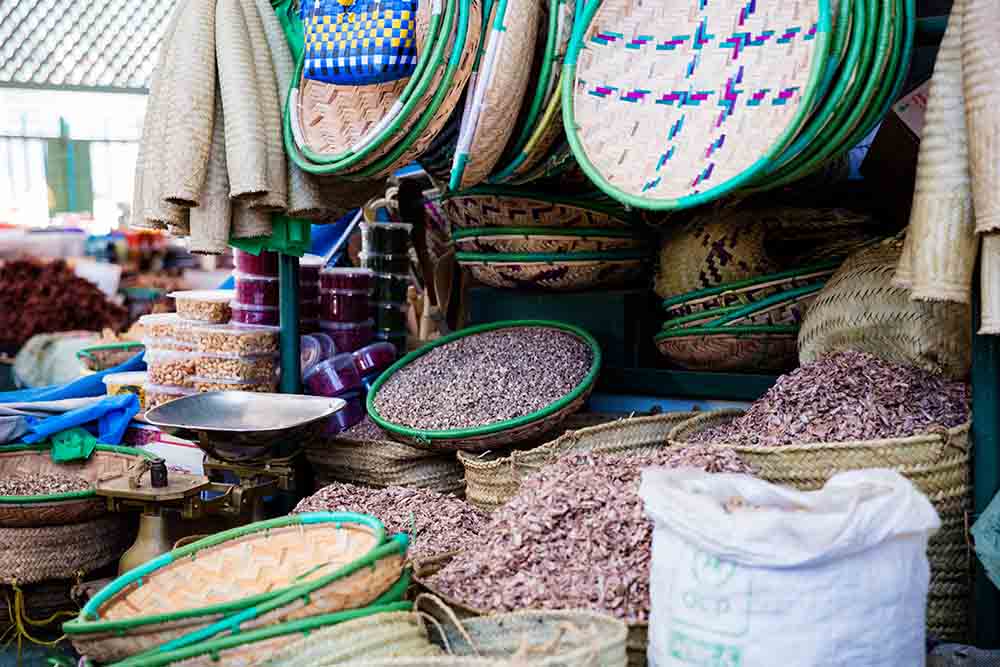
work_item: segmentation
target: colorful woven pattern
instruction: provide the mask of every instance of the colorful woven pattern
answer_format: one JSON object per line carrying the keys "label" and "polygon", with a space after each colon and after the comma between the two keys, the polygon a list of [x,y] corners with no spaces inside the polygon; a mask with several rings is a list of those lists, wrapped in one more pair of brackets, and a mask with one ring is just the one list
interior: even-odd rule
{"label": "colorful woven pattern", "polygon": [[312,10],[304,17],[305,33],[305,51],[304,74],[305,78],[328,83],[348,85],[361,85],[391,81],[411,76],[416,66],[417,56],[415,36],[417,0],[312,0]]}

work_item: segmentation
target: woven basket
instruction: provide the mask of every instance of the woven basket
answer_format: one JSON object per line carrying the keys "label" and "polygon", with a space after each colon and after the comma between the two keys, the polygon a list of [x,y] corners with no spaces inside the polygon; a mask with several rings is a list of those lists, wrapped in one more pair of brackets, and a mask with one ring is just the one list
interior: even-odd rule
{"label": "woven basket", "polygon": [[[238,612],[260,606],[279,597],[328,578],[329,573],[368,561],[385,539],[384,528],[373,518],[344,513],[302,514],[258,523],[217,534],[160,556],[118,578],[86,603],[79,618],[63,626],[78,651],[101,662],[120,660],[191,633]],[[363,590],[360,597],[344,601],[348,608],[369,603],[368,592]],[[339,593],[335,582],[323,595]],[[344,577],[345,584],[354,583]]]}
{"label": "woven basket", "polygon": [[[499,446],[513,446],[538,438],[558,428],[571,415],[583,407],[595,385],[602,358],[599,344],[590,334],[579,328],[565,323],[539,320],[499,321],[473,327],[444,336],[403,357],[380,376],[369,392],[367,398],[367,411],[372,420],[397,440],[414,446],[438,451],[447,450],[482,451]],[[592,354],[592,364],[587,376],[568,394],[544,409],[518,418],[477,428],[442,431],[432,431],[412,429],[389,422],[379,415],[374,403],[379,390],[396,372],[430,351],[458,339],[484,332],[517,327],[541,327],[557,329],[574,335],[590,347]]]}
{"label": "woven basket", "polygon": [[[908,478],[922,492],[926,494],[941,517],[943,527],[930,541],[928,552],[932,575],[928,606],[928,631],[937,638],[962,641],[967,635],[970,557],[965,531],[966,512],[971,508],[969,423],[940,433],[931,433],[904,438],[770,447],[725,446],[730,448],[757,471],[758,476],[772,483],[792,486],[800,490],[819,490],[835,473],[870,468],[891,468]],[[683,446],[693,434],[730,421],[743,413],[738,410],[722,410],[697,416],[677,426],[670,434],[671,445]]]}
{"label": "woven basket", "polygon": [[0,528],[0,584],[27,584],[56,579],[72,579],[117,561],[130,545],[135,536],[135,523],[130,516],[113,515],[66,525],[16,528]]}
{"label": "woven basket", "polygon": [[659,415],[629,418],[564,433],[556,439],[533,449],[512,451],[508,454],[491,457],[476,456],[460,452],[458,458],[465,470],[466,501],[485,512],[492,512],[516,495],[524,479],[566,454],[573,452],[590,452],[596,454],[611,454],[623,452],[638,453],[656,450],[666,446],[669,432],[681,422],[691,417],[694,413],[668,413]]}
{"label": "woven basket", "polygon": [[662,327],[664,331],[682,328],[692,328],[721,329],[751,326],[799,326],[807,309],[823,286],[822,282],[809,285],[777,293],[745,306],[734,306],[702,312],[666,321]]}
{"label": "woven basket", "polygon": [[[97,481],[125,474],[140,461],[151,456],[137,449],[100,445],[89,459],[79,462],[56,463],[52,460],[50,447],[46,445],[4,447],[0,452],[0,477],[18,474],[68,474],[82,477],[94,485]],[[99,517],[107,512],[106,500],[97,497],[94,489],[84,491],[22,497],[0,496],[0,527],[23,527],[70,524]]]}
{"label": "woven basket", "polygon": [[457,193],[442,200],[442,206],[454,228],[509,227],[519,228],[530,227],[580,228],[626,228],[630,226],[627,213],[622,209],[609,206],[597,206],[584,201],[555,200],[547,195],[508,188],[477,188],[464,193]]}
{"label": "woven basket", "polygon": [[804,319],[799,335],[799,361],[807,363],[827,354],[845,350],[864,351],[895,362],[912,365],[958,378],[967,377],[971,362],[971,314],[968,304],[913,301],[906,289],[893,286],[892,281],[902,250],[900,241],[889,241],[852,255],[829,281],[814,301]]}
{"label": "woven basket", "polygon": [[589,252],[643,248],[644,239],[624,230],[588,230],[529,228],[488,228],[486,229],[464,229],[457,232],[452,236],[456,249],[460,252],[492,253],[499,254]]}
{"label": "woven basket", "polygon": [[796,366],[798,354],[796,339],[798,326],[747,326],[722,328],[692,327],[662,332],[656,336],[655,343],[660,353],[674,365],[689,370],[721,372],[743,372],[782,373]]}
{"label": "woven basket", "polygon": [[[620,287],[640,281],[645,272],[646,262],[640,258],[612,258],[609,253],[576,253],[508,255],[500,254],[458,253],[455,257],[461,266],[467,268],[475,279],[484,284],[503,289],[570,291]],[[608,255],[607,259],[596,259],[598,255]],[[635,251],[616,251],[629,254]],[[592,255],[595,259],[582,259]]]}
{"label": "woven basket", "polygon": [[[49,580],[35,584],[19,586],[23,595],[24,613],[30,625],[40,625],[47,627],[59,621],[55,618],[51,622],[43,623],[61,612],[71,611],[75,613],[78,609],[71,596],[71,591],[75,582],[71,580]],[[4,636],[4,631],[15,623],[9,612],[14,609],[16,592],[12,586],[0,586],[0,636]]]}

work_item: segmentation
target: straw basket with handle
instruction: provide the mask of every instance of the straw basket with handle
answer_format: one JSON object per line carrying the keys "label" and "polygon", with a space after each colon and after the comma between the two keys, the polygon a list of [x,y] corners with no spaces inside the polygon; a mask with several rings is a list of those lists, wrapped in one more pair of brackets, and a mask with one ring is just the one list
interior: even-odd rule
{"label": "straw basket with handle", "polygon": [[[891,468],[905,476],[928,496],[941,518],[942,528],[930,541],[928,552],[932,575],[928,605],[928,631],[936,637],[962,641],[967,632],[970,565],[966,536],[966,514],[971,505],[969,428],[967,424],[950,429],[941,429],[904,438],[778,446],[733,446],[723,442],[717,445],[730,448],[757,471],[758,476],[772,483],[792,486],[801,490],[819,489],[837,472],[870,468]],[[694,434],[727,423],[743,413],[738,410],[722,410],[696,416],[676,426],[669,436],[672,446],[683,446]]]}

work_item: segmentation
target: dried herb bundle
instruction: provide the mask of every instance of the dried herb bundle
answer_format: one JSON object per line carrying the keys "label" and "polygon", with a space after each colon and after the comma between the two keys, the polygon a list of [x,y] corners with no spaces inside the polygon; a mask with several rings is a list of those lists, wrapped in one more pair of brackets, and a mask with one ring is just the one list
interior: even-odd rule
{"label": "dried herb bundle", "polygon": [[843,352],[819,359],[781,377],[775,385],[744,414],[729,423],[697,433],[692,438],[692,442],[753,446],[769,446],[904,437],[924,432],[933,427],[951,428],[968,421],[970,413],[970,386],[918,368],[899,365],[862,352]]}
{"label": "dried herb bundle", "polygon": [[621,455],[597,457],[574,453],[547,467],[526,481],[516,496],[493,514],[479,537],[464,545],[463,551],[429,582],[449,596],[473,608],[491,611],[526,609],[590,609],[610,614],[630,623],[648,620],[652,526],[638,494],[642,468],[647,466],[696,467],[712,472],[751,472],[731,450],[696,446],[649,455]]}
{"label": "dried herb bundle", "polygon": [[424,489],[393,486],[377,489],[336,482],[300,502],[292,512],[297,513],[321,511],[347,511],[373,515],[383,522],[389,533],[404,532],[410,535],[409,556],[416,558],[430,557],[455,550],[456,546],[474,538],[486,524],[486,515],[455,496],[441,494]]}
{"label": "dried herb bundle", "polygon": [[52,473],[20,473],[0,478],[0,496],[33,496],[89,490],[91,485],[86,479],[72,474]]}
{"label": "dried herb bundle", "polygon": [[519,327],[486,332],[462,338],[432,350],[392,376],[375,397],[375,406],[381,416],[391,422],[416,429],[441,430],[479,427],[527,415],[545,408],[572,391],[587,375],[593,360],[589,346],[576,336],[556,329],[540,327]]}

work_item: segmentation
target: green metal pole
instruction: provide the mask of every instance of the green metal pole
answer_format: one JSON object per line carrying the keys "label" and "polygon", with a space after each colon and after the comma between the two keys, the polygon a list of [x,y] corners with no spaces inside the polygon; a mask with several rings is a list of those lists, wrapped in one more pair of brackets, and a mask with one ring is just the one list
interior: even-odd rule
{"label": "green metal pole", "polygon": [[281,369],[280,392],[290,394],[301,394],[301,369],[299,319],[299,261],[298,257],[281,254],[279,260],[280,314],[281,329],[280,342],[280,363]]}
{"label": "green metal pole", "polygon": [[[983,512],[1000,488],[1000,341],[997,337],[973,335],[972,377],[973,413],[972,437],[973,451],[974,512],[976,517]],[[975,633],[974,642],[977,647],[988,649],[1000,648],[1000,592],[987,577],[978,559],[974,559],[975,568],[974,609],[973,625]],[[978,286],[980,281],[977,275],[974,283],[977,287],[973,296],[973,324],[978,329],[980,319]]]}

